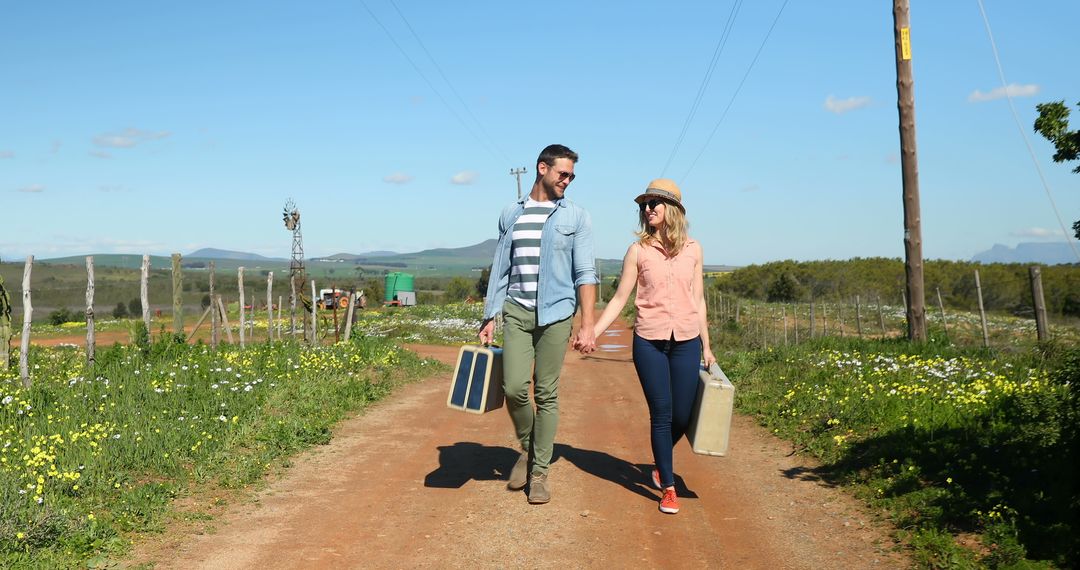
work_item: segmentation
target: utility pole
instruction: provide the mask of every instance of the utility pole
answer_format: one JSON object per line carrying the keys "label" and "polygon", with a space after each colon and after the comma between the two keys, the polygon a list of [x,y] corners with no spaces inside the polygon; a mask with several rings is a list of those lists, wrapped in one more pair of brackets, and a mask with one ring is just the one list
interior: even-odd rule
{"label": "utility pole", "polygon": [[893,0],[894,29],[901,156],[904,214],[905,267],[906,277],[908,340],[924,343],[927,339],[923,269],[921,223],[916,146],[914,97],[911,54],[909,8],[909,0]]}
{"label": "utility pole", "polygon": [[516,177],[517,181],[517,196],[520,201],[522,196],[521,187],[521,175],[527,172],[527,168],[523,167],[519,169],[511,169],[510,174]]}

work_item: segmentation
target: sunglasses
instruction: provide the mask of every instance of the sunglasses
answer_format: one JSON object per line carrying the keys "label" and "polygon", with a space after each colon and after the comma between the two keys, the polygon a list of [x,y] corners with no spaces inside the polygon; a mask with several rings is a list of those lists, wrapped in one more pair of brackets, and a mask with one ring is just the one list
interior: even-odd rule
{"label": "sunglasses", "polygon": [[568,172],[562,171],[556,171],[559,177],[559,181],[567,180],[567,179],[571,182],[576,178],[576,174]]}
{"label": "sunglasses", "polygon": [[641,212],[645,211],[647,207],[652,210],[655,211],[659,205],[665,205],[665,201],[655,198],[639,204],[639,208]]}

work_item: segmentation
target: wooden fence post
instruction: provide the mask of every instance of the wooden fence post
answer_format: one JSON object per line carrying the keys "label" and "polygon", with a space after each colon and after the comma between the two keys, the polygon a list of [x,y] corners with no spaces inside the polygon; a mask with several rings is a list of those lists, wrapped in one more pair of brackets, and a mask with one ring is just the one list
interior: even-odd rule
{"label": "wooden fence post", "polygon": [[87,256],[86,261],[87,273],[88,277],[86,295],[86,307],[85,314],[87,326],[87,339],[86,350],[87,364],[92,367],[95,362],[95,318],[93,305],[95,288],[94,267],[94,261],[92,256]]}
{"label": "wooden fence post", "polygon": [[940,287],[936,287],[936,291],[938,303],[943,325],[944,332],[947,342],[949,339],[947,324],[947,320],[943,305],[942,299],[940,291]]}
{"label": "wooden fence post", "polygon": [[810,339],[813,339],[816,333],[815,328],[815,306],[813,297],[811,297],[809,308]]}
{"label": "wooden fence post", "polygon": [[311,282],[311,289],[312,293],[311,297],[312,301],[311,316],[311,336],[310,341],[312,345],[316,344],[318,339],[317,334],[317,310],[318,304],[316,301],[316,286],[314,278]]}
{"label": "wooden fence post", "polygon": [[25,259],[22,287],[23,311],[23,326],[20,350],[20,375],[24,388],[29,389],[31,386],[28,369],[28,357],[32,311],[31,290],[30,286],[33,261],[33,256],[31,255]]}
{"label": "wooden fence post", "polygon": [[223,324],[226,334],[228,342],[231,344],[233,343],[233,338],[230,325],[228,320],[226,307],[225,306],[220,295],[216,297],[217,306],[221,314]]}
{"label": "wooden fence post", "polygon": [[842,302],[837,306],[838,315],[837,318],[838,319],[839,333],[840,337],[843,338],[845,333],[844,328],[842,308],[843,307]]}
{"label": "wooden fence post", "polygon": [[181,256],[178,252],[172,255],[172,269],[173,273],[172,277],[173,293],[173,330],[174,334],[184,334],[183,318],[182,281]]}
{"label": "wooden fence post", "polygon": [[784,345],[787,346],[789,342],[788,337],[788,325],[786,317],[786,310],[787,304],[782,305],[782,315],[784,334]]}
{"label": "wooden fence post", "polygon": [[827,323],[828,323],[827,304],[822,303],[822,314],[823,328],[822,335],[823,337],[828,336],[828,332]]}
{"label": "wooden fence post", "polygon": [[987,321],[983,300],[981,284],[978,270],[976,269],[974,272],[979,311],[980,313],[983,342],[983,346],[987,348],[989,347],[989,343]]}
{"label": "wooden fence post", "polygon": [[857,332],[860,339],[862,338],[863,333],[861,321],[861,311],[860,296],[856,295],[855,301],[856,307],[856,316]]}
{"label": "wooden fence post", "polygon": [[239,310],[239,344],[242,350],[245,346],[245,301],[244,266],[239,266],[238,271]]}
{"label": "wooden fence post", "polygon": [[0,370],[8,370],[10,366],[10,352],[11,326],[11,308],[10,299],[4,284],[3,276],[0,276]]}
{"label": "wooden fence post", "polygon": [[216,351],[217,349],[220,337],[220,328],[219,311],[215,303],[215,281],[216,265],[214,261],[209,261],[208,266],[209,292],[211,311],[211,337],[210,342],[212,350]]}
{"label": "wooden fence post", "polygon": [[355,305],[357,301],[356,293],[354,291],[350,293],[346,318],[344,339],[346,343],[350,340],[352,324],[354,316]]}
{"label": "wooden fence post", "polygon": [[332,286],[331,291],[331,301],[333,305],[332,309],[333,315],[333,323],[335,338],[335,344],[340,341],[338,318],[337,317],[337,295],[336,286]]}
{"label": "wooden fence post", "polygon": [[1031,285],[1037,332],[1037,339],[1040,341],[1045,341],[1049,339],[1048,325],[1041,278],[1041,269],[1037,266],[1030,266],[1029,271]]}
{"label": "wooden fence post", "polygon": [[296,324],[296,296],[295,281],[291,276],[289,281],[290,285],[290,340],[295,342]]}
{"label": "wooden fence post", "polygon": [[279,295],[278,299],[277,310],[276,328],[277,336],[277,340],[280,341],[282,340],[283,319],[282,321],[283,301],[284,301],[283,296]]}
{"label": "wooden fence post", "polygon": [[793,320],[794,344],[797,345],[799,344],[799,336],[798,313],[798,302],[793,307]]}
{"label": "wooden fence post", "polygon": [[266,297],[268,320],[267,324],[268,342],[273,342],[273,326],[274,322],[273,315],[272,291],[273,277],[273,271],[268,272],[267,281],[267,290]]}
{"label": "wooden fence post", "polygon": [[147,330],[148,335],[152,332],[150,328],[151,324],[149,299],[148,290],[148,284],[150,264],[150,255],[144,254],[142,259],[140,279],[140,295],[142,310],[142,318]]}

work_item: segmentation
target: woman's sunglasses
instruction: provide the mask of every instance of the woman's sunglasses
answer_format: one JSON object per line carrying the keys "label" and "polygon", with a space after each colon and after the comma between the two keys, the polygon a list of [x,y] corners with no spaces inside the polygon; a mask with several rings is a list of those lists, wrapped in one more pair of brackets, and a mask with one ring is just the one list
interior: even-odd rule
{"label": "woman's sunglasses", "polygon": [[648,206],[648,208],[655,211],[659,205],[665,204],[664,200],[658,199],[652,199],[645,202],[639,204],[640,211],[644,212]]}

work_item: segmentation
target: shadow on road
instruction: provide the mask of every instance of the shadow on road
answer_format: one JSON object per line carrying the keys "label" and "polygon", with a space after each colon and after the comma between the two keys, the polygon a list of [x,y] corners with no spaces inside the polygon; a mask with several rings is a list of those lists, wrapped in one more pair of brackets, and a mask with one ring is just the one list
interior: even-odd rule
{"label": "shadow on road", "polygon": [[[577,448],[568,445],[555,443],[553,460],[565,459],[583,471],[601,479],[617,484],[638,495],[653,501],[658,499],[659,492],[651,486],[650,480],[653,464],[634,464],[604,452]],[[676,492],[681,497],[697,498],[696,493],[687,489],[681,478],[676,474]]]}
{"label": "shadow on road", "polygon": [[458,442],[450,446],[439,446],[439,467],[425,477],[425,487],[444,488],[460,488],[470,480],[491,480],[508,479],[510,470],[520,454],[516,451],[506,447],[491,447],[472,442]]}

